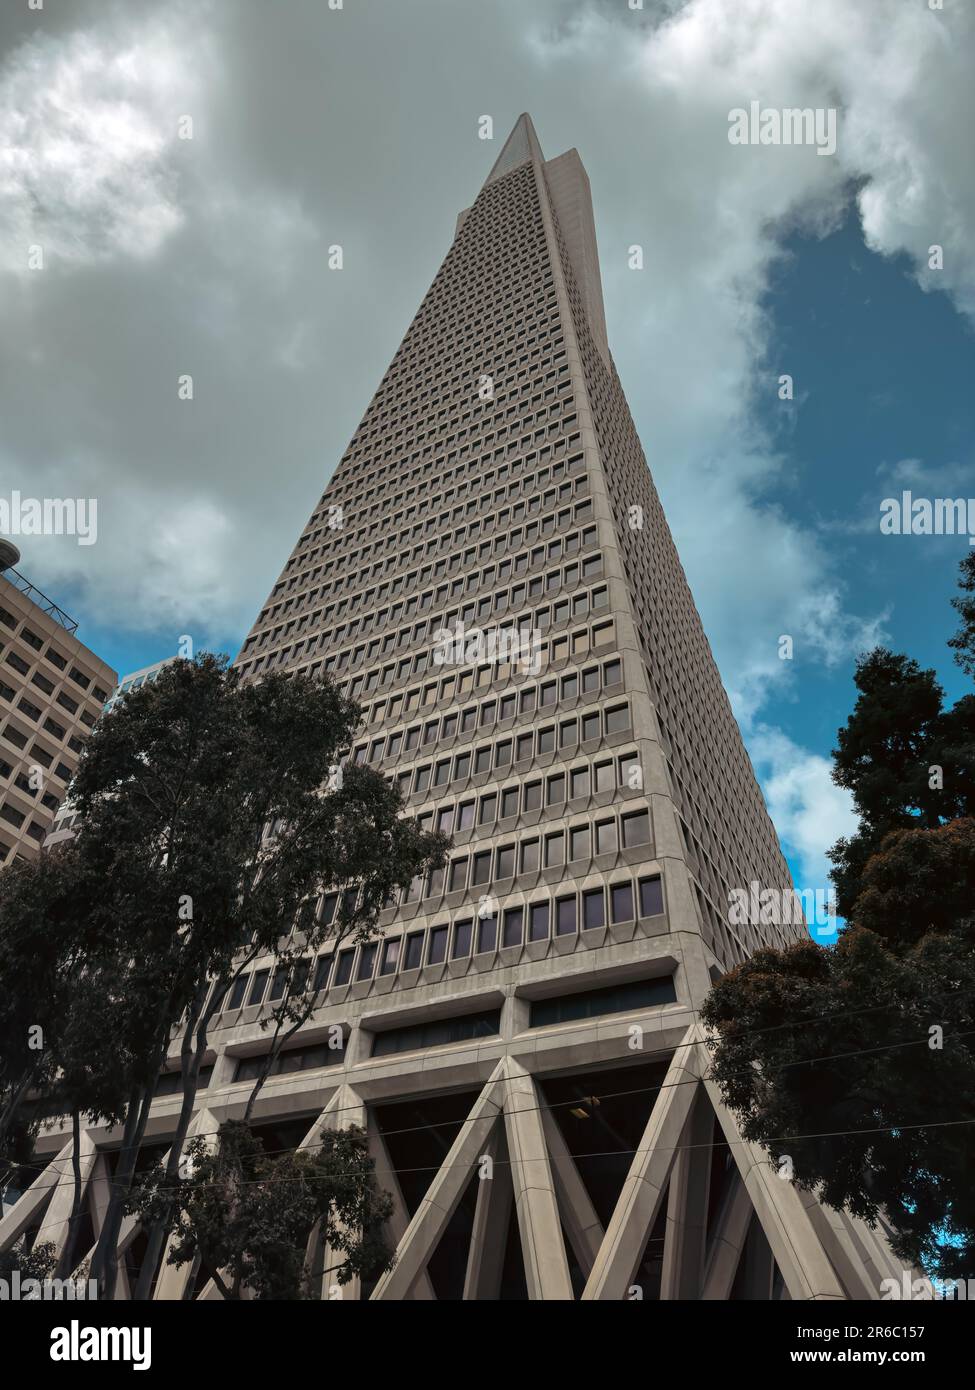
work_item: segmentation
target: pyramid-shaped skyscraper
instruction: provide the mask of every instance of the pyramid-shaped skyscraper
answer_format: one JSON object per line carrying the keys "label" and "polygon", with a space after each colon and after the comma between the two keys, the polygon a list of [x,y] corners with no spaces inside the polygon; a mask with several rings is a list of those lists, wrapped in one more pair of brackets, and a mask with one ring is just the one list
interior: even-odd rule
{"label": "pyramid-shaped skyscraper", "polygon": [[[340,463],[244,643],[236,665],[248,680],[279,670],[329,674],[363,705],[365,725],[350,756],[399,782],[411,814],[454,837],[448,863],[384,911],[381,941],[324,951],[308,968],[315,1010],[278,1059],[254,1113],[272,1149],[312,1143],[324,1127],[357,1123],[367,1128],[381,1186],[392,1194],[396,1264],[374,1285],[321,1286],[325,1299],[878,1299],[883,1279],[902,1277],[881,1230],[825,1208],[773,1171],[762,1151],[743,1141],[708,1072],[697,1012],[712,982],[762,946],[801,939],[805,926],[735,922],[728,898],[753,885],[790,892],[792,883],[708,645],[608,349],[588,176],[574,150],[546,162],[529,117],[520,117],[473,205],[459,216],[453,243]],[[194,1126],[203,1135],[242,1111],[269,1040],[259,1021],[280,988],[272,960],[257,960],[227,994],[210,1033],[215,1055]],[[214,1297],[214,1288],[190,1267],[163,1266],[155,1297]],[[178,1110],[175,1098],[156,1102],[151,1132],[163,1142]],[[337,912],[335,893],[320,904],[326,921]]]}
{"label": "pyramid-shaped skyscraper", "polygon": [[[351,756],[398,780],[413,815],[454,837],[449,863],[387,912],[382,943],[323,955],[316,968],[321,1002],[303,1036],[308,1049],[336,1022],[349,1036],[340,1071],[279,1083],[289,1111],[368,1123],[382,1183],[395,1193],[398,1264],[375,1288],[355,1291],[375,1298],[871,1297],[893,1265],[879,1236],[795,1193],[740,1138],[706,1074],[696,1012],[712,981],[760,947],[802,938],[805,925],[734,924],[728,896],[753,884],[790,892],[792,882],[706,638],[609,352],[588,176],[575,149],[546,162],[529,116],[520,116],[474,203],[458,217],[454,240],[353,438],[243,646],[237,665],[249,679],[280,669],[328,674],[363,704],[366,723]],[[244,994],[240,1014],[222,1017],[232,1052],[256,1036],[257,1005]]]}

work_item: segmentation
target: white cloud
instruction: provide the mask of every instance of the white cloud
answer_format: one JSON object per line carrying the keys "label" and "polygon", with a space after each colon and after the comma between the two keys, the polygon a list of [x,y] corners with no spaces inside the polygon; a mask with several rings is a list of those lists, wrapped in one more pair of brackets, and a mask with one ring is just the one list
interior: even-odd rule
{"label": "white cloud", "polygon": [[178,194],[178,125],[197,83],[199,50],[177,28],[148,24],[124,36],[77,31],[61,38],[41,33],[15,50],[0,73],[0,126],[6,135],[0,150],[0,237],[4,269],[28,272],[28,246],[43,248],[46,269],[62,264],[85,265],[118,255],[139,258],[153,254],[184,222]]}
{"label": "white cloud", "polygon": [[749,739],[749,749],[762,782],[770,815],[786,848],[800,864],[798,888],[825,888],[829,881],[826,851],[839,838],[855,832],[857,822],[850,793],[831,782],[831,765],[828,759],[800,747],[779,729],[760,725]]}

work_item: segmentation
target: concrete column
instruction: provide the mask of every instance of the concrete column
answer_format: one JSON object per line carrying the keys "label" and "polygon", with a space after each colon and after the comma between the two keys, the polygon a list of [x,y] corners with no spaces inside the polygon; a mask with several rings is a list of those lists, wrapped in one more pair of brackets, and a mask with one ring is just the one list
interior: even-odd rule
{"label": "concrete column", "polygon": [[744,1184],[739,1176],[735,1174],[732,1187],[726,1197],[712,1241],[703,1283],[702,1301],[726,1301],[730,1295],[753,1213],[751,1202]]}
{"label": "concrete column", "polygon": [[500,1060],[482,1090],[410,1223],[397,1251],[397,1264],[382,1277],[372,1295],[373,1300],[403,1300],[429,1259],[460,1201],[474,1164],[482,1153],[501,1112],[504,1062]]}
{"label": "concrete column", "polygon": [[714,1124],[714,1115],[704,1090],[700,1087],[682,1136],[670,1180],[668,1210],[661,1284],[661,1300],[698,1300],[701,1296],[705,1255],[707,1214]]}
{"label": "concrete column", "polygon": [[543,1130],[550,1154],[556,1192],[565,1228],[580,1268],[586,1276],[590,1274],[605,1233],[556,1120],[549,1109],[542,1111]]}
{"label": "concrete column", "polygon": [[[390,1194],[393,1201],[393,1211],[388,1224],[389,1232],[395,1246],[401,1241],[409,1224],[410,1217],[383,1136],[374,1120],[370,1117],[368,1128],[370,1153],[374,1161],[378,1186]],[[406,1298],[416,1300],[436,1300],[436,1295],[426,1270],[421,1270]]]}
{"label": "concrete column", "polygon": [[724,1105],[719,1088],[706,1074],[707,1057],[702,1044],[701,1065],[705,1086],[792,1300],[844,1300],[846,1296],[842,1284],[824,1250],[795,1184],[780,1179],[772,1168],[768,1157],[760,1147],[743,1141],[734,1116]]}
{"label": "concrete column", "polygon": [[[68,1238],[69,1224],[74,1197],[73,1141],[68,1147],[67,1159],[59,1163],[60,1172],[55,1185],[52,1196],[37,1236],[38,1243],[50,1243],[54,1246],[56,1254],[60,1256]],[[82,1129],[79,1138],[79,1155],[82,1211],[87,1197],[86,1188],[97,1158],[97,1150],[87,1130]]]}
{"label": "concrete column", "polygon": [[591,1274],[582,1295],[583,1300],[622,1300],[631,1284],[658,1214],[673,1166],[679,1142],[697,1093],[697,1073],[690,1068],[694,1065],[694,1049],[685,1045],[696,1037],[692,1027],[674,1054],[624,1185]]}
{"label": "concrete column", "polygon": [[509,1056],[504,1087],[504,1119],[511,1164],[511,1175],[529,1295],[532,1300],[573,1300],[573,1294],[564,1247],[558,1208],[541,1119],[541,1101],[532,1077]]}
{"label": "concrete column", "polygon": [[503,1129],[497,1125],[485,1152],[494,1162],[493,1177],[479,1181],[473,1229],[466,1273],[463,1297],[465,1301],[489,1301],[499,1299],[513,1195],[511,1166]]}

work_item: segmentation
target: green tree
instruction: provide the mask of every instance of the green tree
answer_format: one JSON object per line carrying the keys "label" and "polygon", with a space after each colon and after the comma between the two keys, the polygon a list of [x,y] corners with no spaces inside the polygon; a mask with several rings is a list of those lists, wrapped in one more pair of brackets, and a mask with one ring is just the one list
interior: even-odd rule
{"label": "green tree", "polygon": [[[327,1274],[341,1287],[354,1277],[373,1278],[392,1264],[392,1253],[385,1240],[384,1227],[392,1211],[392,1199],[378,1188],[365,1132],[359,1127],[324,1132],[317,1148],[276,1157],[265,1154],[260,1143],[243,1121],[222,1124],[215,1144],[204,1137],[191,1139],[185,1151],[189,1176],[173,1180],[160,1165],[134,1196],[133,1207],[149,1219],[160,1201],[175,1214],[175,1233],[167,1262],[178,1267],[199,1257],[225,1299],[239,1300],[247,1289],[258,1300],[319,1299],[322,1275]],[[334,1261],[327,1270],[316,1265],[315,1256],[325,1249]]]}
{"label": "green tree", "polygon": [[[22,1107],[32,1087],[54,1081],[66,1113],[84,1113],[107,1075],[120,1094],[121,1146],[91,1270],[101,1297],[112,1297],[117,1270],[116,1243],[157,1081],[174,1040],[179,1040],[183,1097],[169,1164],[175,1174],[193,1109],[209,1023],[227,986],[257,955],[287,952],[300,911],[334,882],[359,896],[354,929],[360,937],[378,932],[378,912],[393,893],[442,860],[446,842],[402,815],[402,799],[396,789],[369,768],[339,768],[359,723],[359,708],[330,683],[279,674],[255,684],[243,684],[222,658],[207,655],[168,666],[156,681],[131,694],[96,729],[84,750],[72,792],[80,813],[80,835],[68,855],[50,857],[51,874],[69,876],[81,890],[69,918],[81,944],[75,975],[88,1006],[72,1012],[71,1053],[60,1072],[56,1056],[23,1081],[30,1058],[14,1057],[5,1094],[12,1100],[8,1129],[24,1125]],[[66,898],[40,873],[30,883],[0,876],[0,926],[7,920],[13,946],[18,904],[34,925],[36,940],[61,940]],[[163,1212],[150,1229],[149,1281],[167,1232]],[[324,929],[315,926],[309,940],[316,943]]]}
{"label": "green tree", "polygon": [[[970,1179],[975,1149],[975,699],[966,694],[948,710],[935,673],[900,655],[879,648],[857,662],[858,699],[834,751],[834,780],[851,792],[860,823],[855,834],[838,841],[831,852],[839,912],[848,920],[836,946],[828,949],[808,941],[781,950],[763,949],[715,984],[701,1013],[712,1034],[713,1072],[746,1137],[762,1144],[776,1162],[789,1155],[797,1182],[829,1203],[874,1220],[882,1208],[898,1230],[894,1248],[901,1257],[944,1277],[969,1276],[975,1259],[975,1206]],[[962,668],[973,675],[975,602],[955,599],[964,627],[951,643]],[[962,562],[962,590],[975,589],[975,555]]]}

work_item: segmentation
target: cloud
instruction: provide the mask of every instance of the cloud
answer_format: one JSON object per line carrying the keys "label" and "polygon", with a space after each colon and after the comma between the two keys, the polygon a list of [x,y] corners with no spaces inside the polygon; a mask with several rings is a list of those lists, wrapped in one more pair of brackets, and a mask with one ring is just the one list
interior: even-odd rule
{"label": "cloud", "polygon": [[856,831],[857,820],[849,792],[836,786],[831,779],[831,764],[827,759],[798,745],[779,729],[759,725],[749,740],[750,751],[763,786],[770,815],[787,851],[800,866],[797,887],[818,889],[827,887],[829,867],[825,852],[840,838]]}
{"label": "cloud", "polygon": [[121,255],[139,258],[153,255],[184,222],[178,191],[178,123],[199,80],[198,53],[185,33],[152,23],[131,34],[76,32],[57,38],[42,32],[18,48],[0,69],[0,124],[6,135],[0,151],[0,243],[3,269],[29,275],[28,248],[40,246],[47,267],[88,264]]}

